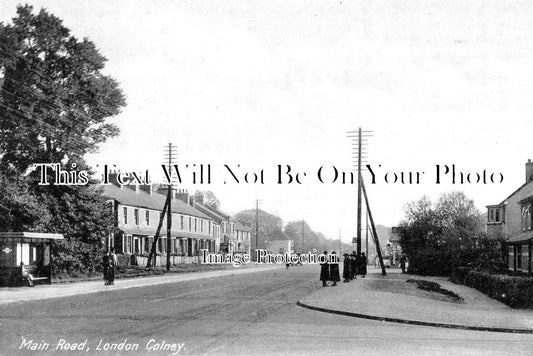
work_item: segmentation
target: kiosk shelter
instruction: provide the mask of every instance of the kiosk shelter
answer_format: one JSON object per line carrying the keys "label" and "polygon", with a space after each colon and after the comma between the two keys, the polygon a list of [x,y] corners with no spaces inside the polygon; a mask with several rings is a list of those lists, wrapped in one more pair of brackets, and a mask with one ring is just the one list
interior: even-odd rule
{"label": "kiosk shelter", "polygon": [[0,287],[17,286],[27,283],[31,286],[37,281],[51,284],[51,252],[50,248],[52,240],[63,239],[63,235],[59,234],[28,232],[0,232]]}

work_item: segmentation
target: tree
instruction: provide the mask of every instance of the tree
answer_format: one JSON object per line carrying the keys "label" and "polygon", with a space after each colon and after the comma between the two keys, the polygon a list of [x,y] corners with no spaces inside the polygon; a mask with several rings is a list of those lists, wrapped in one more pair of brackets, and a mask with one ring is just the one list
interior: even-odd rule
{"label": "tree", "polygon": [[279,217],[259,209],[257,212],[258,218],[258,231],[259,235],[258,240],[258,248],[255,244],[256,240],[255,236],[256,228],[256,209],[251,209],[249,210],[242,211],[234,215],[236,219],[245,225],[250,226],[252,230],[251,239],[251,246],[252,250],[259,248],[266,248],[265,240],[271,241],[274,240],[286,240],[287,236],[283,232],[283,220]]}
{"label": "tree", "polygon": [[306,222],[301,220],[299,221],[294,221],[287,223],[284,230],[285,234],[294,242],[294,249],[299,252],[304,253],[311,251],[315,248],[320,253],[319,249],[325,245],[321,242],[316,232],[314,232]]}
{"label": "tree", "polygon": [[32,13],[33,7],[26,5],[17,7],[17,15],[11,24],[0,23],[0,72],[3,82],[0,92],[0,150],[2,156],[1,164],[4,169],[15,169],[19,172],[24,171],[29,164],[45,162],[55,163],[67,160],[74,161],[81,159],[85,153],[95,151],[98,144],[119,133],[116,126],[105,121],[109,117],[116,115],[125,104],[125,99],[116,81],[102,73],[106,59],[100,54],[93,43],[86,38],[80,41],[74,37],[58,18],[42,10],[36,15]]}
{"label": "tree", "polygon": [[418,201],[408,204],[406,208],[406,220],[400,224],[401,245],[409,260],[410,271],[414,273],[437,275],[447,275],[456,267],[474,262],[478,253],[477,247],[484,235],[480,218],[480,213],[476,208],[473,201],[460,191],[442,195],[435,205],[425,196]]}
{"label": "tree", "polygon": [[47,209],[41,205],[39,201],[31,192],[27,180],[17,179],[6,176],[0,176],[0,231],[31,231],[43,229],[47,224],[51,218]]}
{"label": "tree", "polygon": [[52,216],[46,228],[47,231],[65,234],[65,240],[54,243],[52,249],[54,256],[54,273],[69,273],[73,271],[82,271],[91,273],[100,269],[100,262],[102,257],[105,239],[112,233],[117,233],[116,215],[110,214],[110,207],[101,193],[101,188],[94,185],[89,186],[71,186],[63,187],[54,194],[39,196]]}
{"label": "tree", "polygon": [[85,186],[41,186],[36,183],[36,175],[25,177],[23,173],[31,163],[61,163],[69,169],[76,163],[78,170],[90,170],[83,158],[86,153],[95,151],[100,143],[118,134],[118,128],[105,120],[119,113],[125,102],[124,96],[115,80],[102,73],[106,59],[99,52],[94,44],[86,38],[80,41],[72,35],[59,18],[42,10],[35,15],[31,6],[17,6],[17,15],[10,24],[0,23],[0,176],[7,185],[0,188],[0,215],[0,230],[23,230],[64,233],[66,240],[53,245],[55,270],[70,272],[76,270],[96,269],[102,253],[102,239],[112,232],[115,224],[100,190],[91,185]]}
{"label": "tree", "polygon": [[198,200],[203,202],[207,207],[217,210],[218,210],[220,206],[220,202],[213,192],[211,191],[202,191],[196,190],[194,194],[194,198],[196,202]]}

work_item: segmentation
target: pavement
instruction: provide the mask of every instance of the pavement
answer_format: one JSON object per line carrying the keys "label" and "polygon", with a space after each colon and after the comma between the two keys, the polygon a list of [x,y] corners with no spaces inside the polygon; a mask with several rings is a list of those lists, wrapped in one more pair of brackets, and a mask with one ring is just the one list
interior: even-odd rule
{"label": "pavement", "polygon": [[281,268],[285,268],[285,265],[274,265],[253,265],[213,271],[163,275],[155,276],[149,276],[132,278],[116,279],[113,286],[105,286],[103,280],[66,283],[47,285],[38,284],[34,287],[14,287],[0,288],[0,305],[9,303],[48,299],[95,293],[112,290],[119,290],[164,284],[196,280],[206,278],[213,278],[225,276],[238,275]]}
{"label": "pavement", "polygon": [[[446,278],[419,276],[403,274],[397,269],[387,269],[388,276],[381,276],[381,270],[369,267],[367,278],[358,278],[348,283],[340,283],[335,287],[323,288],[318,280],[313,282],[313,292],[299,301],[297,305],[315,311],[373,320],[425,326],[431,326],[458,329],[533,334],[533,310],[514,309],[493,299],[474,289],[449,282]],[[38,285],[32,288],[26,287],[0,288],[0,305],[12,303],[80,295],[112,290],[120,290],[226,276],[239,275],[277,269],[285,269],[284,265],[252,265],[245,268],[234,268],[223,270],[142,277],[116,280],[114,286],[105,286],[103,281],[89,281],[64,284]],[[421,279],[439,283],[441,287],[459,295],[464,300],[456,302],[435,293],[417,290],[415,283],[407,283],[406,279]]]}
{"label": "pavement", "polygon": [[[452,283],[443,277],[431,277],[403,274],[397,269],[387,269],[387,276],[381,276],[381,269],[369,268],[367,278],[360,277],[347,283],[339,282],[336,287],[323,288],[319,282],[315,282],[315,292],[299,301],[298,305],[311,310],[354,317],[407,324],[460,329],[533,334],[533,310],[525,309],[515,309],[490,298],[484,294],[472,288]],[[450,299],[436,293],[417,290],[415,283],[406,283],[406,279],[420,279],[439,283],[442,288],[453,292],[462,297],[463,302],[455,302]]]}

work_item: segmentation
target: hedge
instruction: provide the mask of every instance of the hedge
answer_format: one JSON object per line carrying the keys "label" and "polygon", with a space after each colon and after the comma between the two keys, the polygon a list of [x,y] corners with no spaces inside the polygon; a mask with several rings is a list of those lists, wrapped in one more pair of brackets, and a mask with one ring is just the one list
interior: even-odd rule
{"label": "hedge", "polygon": [[472,287],[482,292],[490,297],[506,304],[514,308],[533,308],[533,277],[513,276],[476,271],[465,268],[457,268],[451,275],[451,281],[458,284],[463,284],[467,286]]}

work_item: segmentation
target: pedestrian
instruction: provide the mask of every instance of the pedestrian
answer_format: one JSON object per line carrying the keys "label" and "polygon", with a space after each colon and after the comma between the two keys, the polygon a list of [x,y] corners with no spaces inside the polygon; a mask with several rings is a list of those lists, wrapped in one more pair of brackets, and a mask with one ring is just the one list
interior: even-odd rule
{"label": "pedestrian", "polygon": [[401,258],[400,259],[400,264],[402,272],[402,273],[406,273],[406,258],[405,254],[402,254]]}
{"label": "pedestrian", "polygon": [[337,282],[340,282],[339,261],[339,259],[335,251],[332,251],[330,258],[329,269],[330,279],[333,283],[332,286],[337,286]]}
{"label": "pedestrian", "polygon": [[360,257],[360,273],[362,276],[362,278],[365,278],[367,273],[367,258],[364,252],[363,252]]}
{"label": "pedestrian", "polygon": [[109,282],[110,274],[110,263],[111,255],[109,251],[105,253],[102,259],[103,274],[103,278],[106,286],[110,284]]}
{"label": "pedestrian", "polygon": [[327,287],[327,282],[329,279],[329,265],[327,259],[327,251],[324,251],[323,254],[325,256],[324,261],[319,264],[321,265],[320,280],[322,281],[322,285],[323,287]]}
{"label": "pedestrian", "polygon": [[115,267],[117,264],[117,257],[115,253],[115,249],[114,246],[111,250],[109,258],[109,283],[110,285],[114,285],[115,273]]}
{"label": "pedestrian", "polygon": [[352,278],[350,279],[356,279],[357,269],[357,263],[356,254],[354,250],[351,255],[351,260],[352,264],[351,273]]}
{"label": "pedestrian", "polygon": [[351,266],[352,264],[350,255],[347,253],[346,253],[342,256],[344,256],[343,267],[343,282],[346,283],[350,281],[351,279]]}

